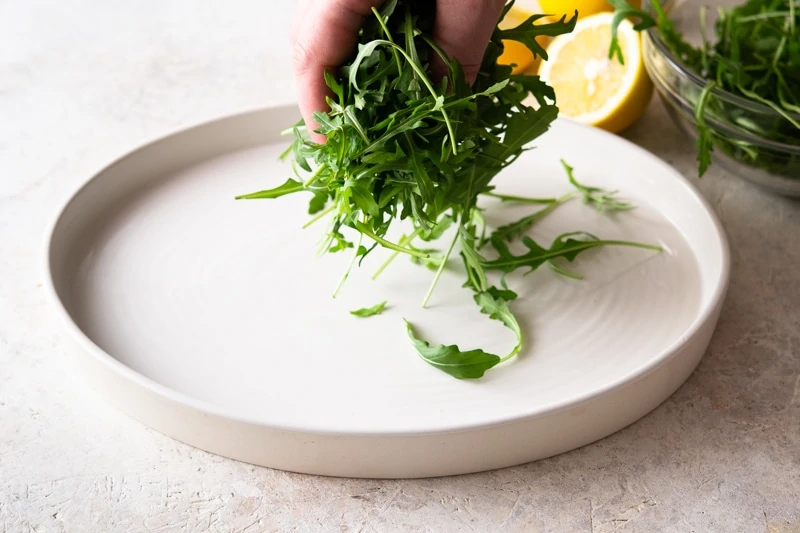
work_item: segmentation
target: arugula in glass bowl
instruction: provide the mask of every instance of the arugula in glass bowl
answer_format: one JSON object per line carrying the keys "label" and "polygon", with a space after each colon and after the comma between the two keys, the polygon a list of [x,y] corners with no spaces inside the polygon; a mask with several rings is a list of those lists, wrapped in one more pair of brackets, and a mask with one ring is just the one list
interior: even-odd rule
{"label": "arugula in glass bowl", "polygon": [[784,194],[800,196],[800,2],[796,0],[731,0],[667,1],[650,0],[641,10],[633,8],[623,0],[610,0],[616,9],[616,21],[630,16],[637,20],[637,30],[648,30],[644,37],[645,65],[672,117],[681,128],[697,140],[699,175],[705,174],[713,158],[724,167],[738,175]]}

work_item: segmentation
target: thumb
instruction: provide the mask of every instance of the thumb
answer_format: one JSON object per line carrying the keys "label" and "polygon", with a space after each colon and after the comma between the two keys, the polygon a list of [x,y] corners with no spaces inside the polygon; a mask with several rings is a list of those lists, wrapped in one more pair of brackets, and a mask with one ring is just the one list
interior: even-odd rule
{"label": "thumb", "polygon": [[[506,0],[437,0],[434,38],[439,45],[449,56],[457,59],[462,66],[467,80],[471,84],[476,79],[482,60],[483,56]],[[442,66],[436,65],[437,70]]]}
{"label": "thumb", "polygon": [[365,16],[375,7],[381,4],[381,0],[305,0],[299,7],[291,30],[293,45],[293,64],[297,90],[298,103],[311,137],[315,142],[324,143],[325,137],[313,132],[319,126],[313,119],[313,112],[329,110],[325,99],[329,92],[323,77],[325,70],[334,71],[351,53],[356,44],[357,34]]}

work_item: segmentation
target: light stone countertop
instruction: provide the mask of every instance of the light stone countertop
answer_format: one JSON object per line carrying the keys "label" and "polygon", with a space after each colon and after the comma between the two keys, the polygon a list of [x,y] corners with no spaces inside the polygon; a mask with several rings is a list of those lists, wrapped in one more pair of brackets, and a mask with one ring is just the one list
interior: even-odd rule
{"label": "light stone countertop", "polygon": [[[65,198],[95,171],[137,145],[187,125],[232,112],[291,101],[293,93],[286,36],[292,2],[232,0],[111,1],[0,0],[0,533],[55,532],[457,531],[594,532],[800,532],[800,202],[769,195],[714,168],[699,184],[726,226],[732,249],[732,284],[716,335],[698,370],[674,396],[647,417],[609,438],[562,456],[500,471],[442,479],[391,481],[329,479],[268,470],[214,456],[163,437],[110,408],[79,380],[66,356],[61,328],[45,301],[41,264],[46,225]],[[674,127],[655,99],[643,120],[625,135],[695,179],[694,149]]]}

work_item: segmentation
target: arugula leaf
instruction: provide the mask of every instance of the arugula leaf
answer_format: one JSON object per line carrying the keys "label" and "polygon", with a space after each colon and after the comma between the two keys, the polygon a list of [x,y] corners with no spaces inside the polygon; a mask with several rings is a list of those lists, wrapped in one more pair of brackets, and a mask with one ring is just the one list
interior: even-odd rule
{"label": "arugula leaf", "polygon": [[548,15],[531,15],[524,21],[515,27],[498,31],[497,36],[503,40],[511,40],[519,42],[525,45],[534,55],[534,57],[540,57],[547,60],[548,56],[544,47],[541,46],[535,38],[537,36],[555,36],[571,32],[574,28],[578,18],[577,9],[572,17],[568,22],[565,14],[558,21],[535,26],[537,30],[535,33],[531,31],[531,27],[534,26],[537,21],[548,18]]}
{"label": "arugula leaf", "polygon": [[271,199],[306,190],[302,183],[290,178],[281,185],[272,189],[265,190],[248,194],[237,196],[236,199]]}
{"label": "arugula leaf", "polygon": [[519,268],[528,268],[528,274],[546,262],[559,258],[564,258],[571,262],[581,253],[594,248],[608,246],[625,246],[658,251],[662,251],[661,247],[652,245],[620,240],[601,240],[585,232],[571,232],[560,235],[554,239],[549,249],[541,246],[528,236],[522,237],[522,243],[528,248],[527,252],[521,255],[515,256],[501,239],[492,239],[491,243],[500,256],[496,259],[484,262],[482,266],[486,269],[493,270],[500,270],[506,273],[510,273]]}
{"label": "arugula leaf", "polygon": [[412,263],[424,266],[428,269],[434,271],[438,270],[442,264],[443,258],[432,255],[427,258],[412,257],[411,259]]}
{"label": "arugula leaf", "polygon": [[479,349],[463,352],[455,345],[438,345],[432,346],[426,341],[415,336],[411,323],[406,321],[408,335],[421,358],[433,366],[459,379],[472,379],[482,377],[487,370],[517,355],[521,349],[523,342],[523,335],[519,323],[507,305],[507,300],[515,299],[517,295],[511,290],[500,290],[491,286],[487,291],[474,294],[474,299],[481,311],[491,319],[499,321],[514,332],[517,342],[513,349],[503,358]]}
{"label": "arugula leaf", "polygon": [[411,323],[406,320],[407,333],[420,357],[431,365],[458,379],[475,379],[483,377],[486,371],[500,363],[502,359],[498,356],[478,349],[463,352],[456,345],[432,345],[428,342],[416,336]]}
{"label": "arugula leaf", "polygon": [[578,182],[574,175],[574,169],[562,159],[561,163],[567,174],[569,181],[577,190],[581,195],[585,204],[590,204],[597,210],[602,212],[623,211],[630,210],[635,207],[632,203],[615,198],[617,191],[608,191],[602,188],[589,186],[584,185]]}
{"label": "arugula leaf", "polygon": [[486,292],[489,288],[489,286],[484,267],[485,260],[476,248],[475,243],[474,228],[462,228],[460,237],[461,245],[461,254],[467,276],[467,280],[463,286],[470,287],[477,293]]}
{"label": "arugula leaf", "polygon": [[[491,238],[509,242],[523,235],[536,223],[551,213],[559,206],[572,199],[577,192],[582,198],[584,203],[592,206],[597,210],[602,212],[625,211],[635,207],[632,203],[616,198],[616,191],[611,191],[598,187],[587,186],[578,182],[574,175],[574,169],[562,159],[561,163],[566,172],[570,184],[576,189],[576,193],[569,193],[557,198],[547,199],[529,198],[491,193],[487,195],[506,201],[513,201],[529,203],[546,204],[544,208],[516,221],[497,228],[492,234]],[[579,276],[569,274],[556,266],[551,265],[557,272],[572,277],[579,278]]]}
{"label": "arugula leaf", "polygon": [[497,299],[501,299],[507,302],[517,299],[519,295],[505,287],[502,289],[498,289],[495,287],[489,287],[487,291],[493,298]]}
{"label": "arugula leaf", "polygon": [[436,240],[442,237],[443,234],[451,227],[454,221],[451,215],[445,215],[437,221],[434,227],[427,231],[422,231],[419,236],[424,241],[428,242]]}
{"label": "arugula leaf", "polygon": [[516,298],[516,294],[508,290],[501,291],[491,287],[488,291],[479,293],[474,295],[474,300],[478,305],[482,313],[489,315],[490,319],[497,320],[513,331],[516,337],[517,343],[508,355],[501,360],[504,361],[516,355],[521,349],[523,342],[523,336],[521,328],[516,318],[510,310],[506,301],[504,298],[510,294]]}
{"label": "arugula leaf", "polygon": [[361,308],[356,310],[350,311],[350,314],[362,318],[369,317],[381,314],[385,309],[387,305],[387,301],[383,301],[373,306],[366,308]]}
{"label": "arugula leaf", "polygon": [[314,191],[314,195],[310,201],[309,205],[308,214],[316,214],[324,209],[329,197],[329,194],[327,190],[318,190]]}
{"label": "arugula leaf", "polygon": [[353,248],[353,244],[351,242],[347,241],[343,234],[337,231],[335,231],[330,234],[330,239],[331,245],[327,249],[328,253],[333,253],[344,250],[348,248]]}
{"label": "arugula leaf", "polygon": [[694,112],[698,133],[698,138],[696,144],[698,151],[697,159],[699,164],[699,176],[703,177],[711,163],[711,155],[713,151],[713,134],[706,122],[705,112],[712,92],[717,85],[716,82],[711,82],[703,89]]}
{"label": "arugula leaf", "polygon": [[609,51],[609,58],[616,57],[620,64],[624,64],[624,59],[622,51],[618,41],[618,27],[623,21],[632,17],[638,18],[639,22],[633,26],[635,30],[643,30],[656,25],[657,23],[649,14],[639,9],[632,6],[625,0],[607,0],[614,8],[614,13],[611,25],[611,43]]}
{"label": "arugula leaf", "polygon": [[510,242],[526,233],[533,225],[554,211],[559,206],[570,200],[574,196],[571,194],[567,194],[549,203],[546,207],[516,221],[500,227],[493,232],[489,240],[494,239],[504,240]]}

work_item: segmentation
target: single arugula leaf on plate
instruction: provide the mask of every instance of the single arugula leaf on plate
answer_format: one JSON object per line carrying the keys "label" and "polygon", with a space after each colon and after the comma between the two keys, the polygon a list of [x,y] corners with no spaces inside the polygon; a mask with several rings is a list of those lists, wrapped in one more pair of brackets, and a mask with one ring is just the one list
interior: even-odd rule
{"label": "single arugula leaf on plate", "polygon": [[621,240],[602,240],[590,234],[583,232],[569,232],[556,237],[549,248],[544,248],[528,236],[522,237],[522,242],[528,249],[526,253],[515,256],[501,239],[493,239],[491,243],[500,256],[496,259],[484,262],[482,266],[488,270],[499,270],[505,273],[509,273],[519,268],[527,268],[529,273],[537,269],[546,262],[562,257],[571,263],[578,255],[590,249],[607,246],[622,246],[646,249],[656,251],[661,251],[662,247],[646,244]]}
{"label": "single arugula leaf on plate", "polygon": [[483,314],[488,315],[490,319],[499,321],[514,332],[516,339],[516,344],[506,356],[502,357],[477,349],[464,352],[457,345],[432,345],[428,342],[416,336],[410,323],[406,321],[407,332],[414,346],[421,358],[433,366],[459,379],[473,379],[482,377],[487,370],[517,355],[521,349],[523,341],[523,337],[520,325],[508,306],[507,301],[515,299],[517,295],[512,291],[490,287],[487,291],[474,294],[474,299]]}
{"label": "single arugula leaf on plate", "polygon": [[478,349],[463,352],[456,345],[432,345],[428,342],[417,337],[410,322],[406,321],[407,334],[420,357],[434,367],[458,379],[475,379],[483,377],[486,371],[500,363],[502,359],[498,356]]}
{"label": "single arugula leaf on plate", "polygon": [[363,318],[374,316],[381,314],[385,310],[387,305],[387,301],[383,301],[373,306],[350,311],[352,315]]}
{"label": "single arugula leaf on plate", "polygon": [[[600,212],[626,211],[635,208],[634,204],[616,197],[617,191],[611,191],[598,187],[587,186],[577,181],[574,175],[574,169],[561,159],[562,165],[566,172],[569,182],[577,191],[568,193],[558,198],[530,198],[492,193],[487,195],[505,202],[516,202],[540,204],[545,204],[545,207],[531,214],[511,223],[498,227],[490,237],[508,242],[520,237],[530,230],[532,226],[553,212],[556,208],[572,199],[577,195],[581,196],[584,204],[590,205]],[[566,273],[562,271],[555,269],[561,273]]]}
{"label": "single arugula leaf on plate", "polygon": [[584,203],[591,205],[597,210],[602,212],[623,211],[630,210],[636,207],[632,203],[616,198],[617,191],[609,191],[603,188],[584,185],[577,181],[574,175],[574,168],[569,165],[563,160],[561,160],[562,165],[566,172],[570,183],[574,186],[582,197]]}

